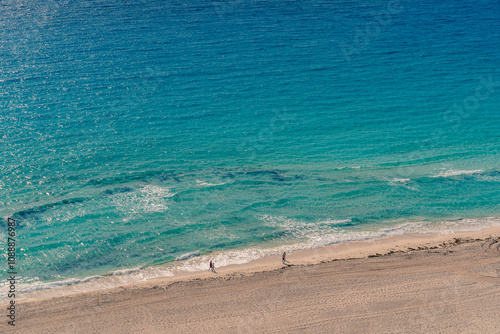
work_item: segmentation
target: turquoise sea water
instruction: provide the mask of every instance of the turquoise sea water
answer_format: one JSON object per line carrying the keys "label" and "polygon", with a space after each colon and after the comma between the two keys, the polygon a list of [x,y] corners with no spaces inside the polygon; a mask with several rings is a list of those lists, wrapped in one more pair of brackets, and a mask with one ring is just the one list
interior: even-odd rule
{"label": "turquoise sea water", "polygon": [[[18,269],[25,290],[70,283],[112,273],[137,279],[172,274],[172,267],[186,270],[205,269],[208,258],[215,258],[217,264],[240,263],[287,249],[313,248],[337,242],[414,232],[451,232],[500,224],[500,115],[500,5],[496,0],[468,1],[225,1],[55,1],[5,2],[1,4],[1,168],[0,188],[1,216],[18,220]],[[0,240],[7,240],[3,223]]]}

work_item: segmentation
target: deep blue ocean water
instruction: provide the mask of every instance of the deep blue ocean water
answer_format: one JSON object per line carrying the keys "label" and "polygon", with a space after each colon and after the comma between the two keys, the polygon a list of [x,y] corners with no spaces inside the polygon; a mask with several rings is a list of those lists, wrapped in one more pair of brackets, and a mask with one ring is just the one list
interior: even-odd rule
{"label": "deep blue ocean water", "polygon": [[[7,1],[0,4],[1,169],[0,198],[2,220],[12,217],[18,222],[18,270],[26,289],[110,274],[136,275],[134,279],[170,274],[175,266],[190,270],[205,268],[207,260],[215,257],[217,264],[239,263],[281,251],[317,247],[338,242],[414,232],[451,232],[500,224],[500,115],[500,3],[496,1],[242,1],[92,1]],[[0,237],[6,240],[4,223]]]}

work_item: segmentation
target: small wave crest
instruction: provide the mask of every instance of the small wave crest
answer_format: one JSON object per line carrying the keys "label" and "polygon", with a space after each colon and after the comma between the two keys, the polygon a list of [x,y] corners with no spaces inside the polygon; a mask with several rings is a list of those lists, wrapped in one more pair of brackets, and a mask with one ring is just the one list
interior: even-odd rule
{"label": "small wave crest", "polygon": [[419,189],[414,183],[413,185],[410,178],[392,178],[394,179],[389,179],[387,180],[388,184],[392,186],[401,187],[414,191],[418,191]]}
{"label": "small wave crest", "polygon": [[435,178],[442,177],[444,178],[464,175],[468,175],[481,174],[485,172],[484,170],[445,170],[447,171],[443,171],[437,175],[432,176]]}
{"label": "small wave crest", "polygon": [[397,183],[405,183],[410,182],[411,179],[409,178],[395,178],[391,181]]}
{"label": "small wave crest", "polygon": [[230,182],[211,183],[198,180],[196,180],[196,183],[198,187],[212,187],[224,185]]}
{"label": "small wave crest", "polygon": [[179,256],[175,258],[175,261],[180,261],[187,260],[191,258],[196,257],[200,255],[200,252],[198,251],[194,251],[196,252],[190,252]]}

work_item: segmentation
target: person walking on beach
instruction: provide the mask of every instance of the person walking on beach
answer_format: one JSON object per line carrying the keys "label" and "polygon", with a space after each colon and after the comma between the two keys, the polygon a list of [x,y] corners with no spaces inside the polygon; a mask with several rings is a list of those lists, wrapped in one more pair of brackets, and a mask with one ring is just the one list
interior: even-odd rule
{"label": "person walking on beach", "polygon": [[282,257],[282,263],[285,265],[287,265],[286,256],[286,252],[283,252]]}
{"label": "person walking on beach", "polygon": [[213,272],[213,264],[212,260],[210,260],[209,268],[210,269],[208,270]]}

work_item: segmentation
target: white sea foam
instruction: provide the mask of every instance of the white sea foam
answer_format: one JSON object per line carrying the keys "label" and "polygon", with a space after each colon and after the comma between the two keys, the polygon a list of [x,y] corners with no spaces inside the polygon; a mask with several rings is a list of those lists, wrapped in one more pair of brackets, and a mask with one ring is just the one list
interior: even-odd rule
{"label": "white sea foam", "polygon": [[391,181],[394,182],[401,183],[405,183],[410,182],[411,179],[409,178],[395,178]]}
{"label": "white sea foam", "polygon": [[403,187],[410,190],[417,191],[419,190],[417,186],[411,184],[411,179],[409,178],[394,178],[391,180],[387,180],[389,184],[390,185],[399,187]]}
{"label": "white sea foam", "polygon": [[478,181],[489,182],[500,182],[500,174],[492,175],[478,174],[476,177],[476,178]]}
{"label": "white sea foam", "polygon": [[171,192],[169,188],[152,185],[147,185],[140,188],[139,191],[119,194],[113,197],[112,201],[119,211],[133,214],[149,212],[163,212],[168,210],[169,206],[169,198],[173,197],[176,193]]}
{"label": "white sea foam", "polygon": [[213,261],[217,267],[219,267],[237,264],[243,264],[251,261],[278,253],[272,249],[263,249],[255,247],[256,248],[249,248],[241,250],[234,250],[221,252],[210,254],[188,259],[188,260],[172,268],[176,272],[194,272],[208,270],[208,262]]}
{"label": "white sea foam", "polygon": [[432,177],[438,178],[436,177],[445,177],[443,178],[450,177],[464,175],[471,175],[484,173],[484,170],[445,170],[447,171],[443,171],[439,174]]}
{"label": "white sea foam", "polygon": [[186,260],[191,258],[199,256],[200,252],[198,251],[194,251],[196,252],[190,252],[179,256],[174,260],[179,261]]}
{"label": "white sea foam", "polygon": [[[60,281],[52,282],[40,282],[35,278],[26,283],[22,283],[17,286],[20,297],[25,293],[30,293],[35,291],[44,290],[55,289],[53,288],[72,286],[78,284],[83,284],[91,282],[97,280],[103,276],[88,276],[90,277],[80,278],[82,279],[72,278]],[[19,281],[23,282],[22,277]]]}
{"label": "white sea foam", "polygon": [[360,169],[363,167],[361,166],[348,166],[344,167],[339,167],[335,169],[337,170],[352,169]]}
{"label": "white sea foam", "polygon": [[224,185],[228,183],[228,182],[215,183],[211,183],[198,180],[196,180],[197,186],[202,187],[211,187]]}
{"label": "white sea foam", "polygon": [[[460,219],[436,222],[431,222],[427,221],[402,223],[382,228],[378,228],[366,226],[357,226],[350,228],[336,226],[329,221],[325,221],[317,223],[311,223],[298,221],[284,217],[265,216],[261,218],[270,226],[276,226],[290,233],[287,237],[301,241],[300,245],[306,249],[318,248],[331,244],[371,239],[415,233],[439,233],[446,234],[465,231],[475,231],[494,226],[500,226],[500,218],[495,217],[476,219]],[[351,222],[348,220],[337,220],[336,224],[345,224]],[[359,229],[364,227],[364,231]]]}

